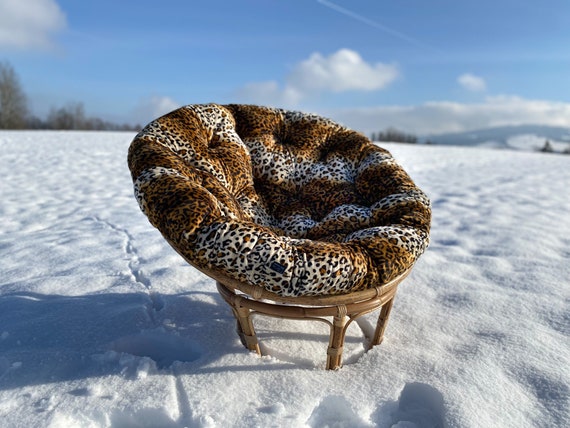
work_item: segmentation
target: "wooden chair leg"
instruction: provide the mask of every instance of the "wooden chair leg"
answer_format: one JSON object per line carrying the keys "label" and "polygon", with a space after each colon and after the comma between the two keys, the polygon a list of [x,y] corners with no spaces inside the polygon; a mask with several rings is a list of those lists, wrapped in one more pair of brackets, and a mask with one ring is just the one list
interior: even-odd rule
{"label": "wooden chair leg", "polygon": [[232,309],[237,321],[237,332],[243,345],[248,349],[255,352],[261,356],[261,352],[251,317],[251,311],[247,308],[238,306],[234,306]]}
{"label": "wooden chair leg", "polygon": [[333,318],[333,323],[331,329],[331,333],[329,342],[329,346],[327,350],[327,361],[326,370],[334,370],[340,368],[342,360],[342,356],[346,330],[345,328],[348,318],[345,313],[340,313]]}
{"label": "wooden chair leg", "polygon": [[394,300],[393,298],[382,306],[377,323],[374,337],[371,343],[371,347],[379,344],[383,341],[384,335],[387,325],[387,324],[393,304]]}

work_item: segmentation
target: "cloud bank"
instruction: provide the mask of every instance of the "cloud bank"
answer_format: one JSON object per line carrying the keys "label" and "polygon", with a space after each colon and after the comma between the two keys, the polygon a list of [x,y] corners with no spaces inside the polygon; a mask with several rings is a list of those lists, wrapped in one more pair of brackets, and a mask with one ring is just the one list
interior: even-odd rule
{"label": "cloud bank", "polygon": [[59,6],[54,0],[0,0],[0,48],[5,48],[21,50],[36,49],[48,49],[53,48],[53,43],[52,38],[54,34],[64,29],[67,25],[66,18]]}
{"label": "cloud bank", "polygon": [[246,85],[238,90],[238,96],[250,102],[294,106],[303,99],[327,92],[366,91],[376,91],[384,88],[396,79],[400,75],[397,67],[393,64],[376,63],[372,64],[367,62],[355,51],[348,49],[341,49],[327,57],[319,53],[314,53],[308,58],[298,63],[286,77],[284,86],[280,86],[277,81],[254,82]]}
{"label": "cloud bank", "polygon": [[502,126],[511,126],[531,124],[566,127],[570,128],[570,103],[526,99],[514,96],[494,96],[486,98],[483,102],[467,104],[445,101],[428,102],[417,106],[380,106],[324,111],[319,112],[352,128],[365,133],[382,130],[388,127],[394,127],[404,131],[422,135],[465,131]]}
{"label": "cloud bank", "polygon": [[[320,109],[313,112],[330,118],[351,128],[367,134],[391,127],[421,136],[434,135],[453,132],[461,132],[503,126],[532,125],[544,125],[570,128],[570,103],[541,100],[532,100],[514,96],[490,96],[480,103],[462,103],[447,101],[434,101],[416,105],[403,106],[399,105],[336,109]],[[134,110],[132,116],[137,123],[144,124],[183,105],[168,96],[153,96],[140,101]],[[262,87],[261,91],[264,95],[273,92],[283,95],[283,91],[269,81],[266,87]]]}

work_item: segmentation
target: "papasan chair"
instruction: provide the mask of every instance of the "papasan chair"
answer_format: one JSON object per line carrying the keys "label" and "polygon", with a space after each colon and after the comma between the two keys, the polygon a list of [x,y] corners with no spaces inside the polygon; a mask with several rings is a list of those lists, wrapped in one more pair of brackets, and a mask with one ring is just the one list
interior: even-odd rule
{"label": "papasan chair", "polygon": [[151,122],[134,139],[129,149],[128,162],[134,184],[135,195],[141,209],[170,245],[191,265],[216,280],[218,291],[230,306],[237,320],[237,329],[242,342],[247,348],[261,354],[251,315],[260,314],[283,318],[321,320],[331,326],[326,368],[340,368],[346,328],[354,319],[381,307],[374,337],[369,338],[371,346],[381,343],[398,284],[405,278],[428,245],[431,216],[430,201],[388,152],[374,144],[363,135],[317,115],[261,106],[201,104],[182,107]]}

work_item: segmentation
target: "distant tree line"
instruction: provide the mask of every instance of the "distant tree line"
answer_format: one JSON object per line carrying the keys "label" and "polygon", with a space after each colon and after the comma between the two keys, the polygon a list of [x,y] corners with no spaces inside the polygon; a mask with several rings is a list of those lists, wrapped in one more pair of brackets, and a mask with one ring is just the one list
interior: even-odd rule
{"label": "distant tree line", "polygon": [[65,130],[122,130],[126,131],[139,130],[140,125],[118,124],[95,117],[88,117],[85,113],[83,103],[71,103],[60,108],[52,107],[46,119],[43,120],[31,114],[28,105],[27,97],[21,86],[18,76],[12,66],[6,62],[0,62],[0,129],[42,129]]}
{"label": "distant tree line", "polygon": [[[394,128],[388,128],[384,131],[376,132],[371,133],[371,140],[381,142],[390,142],[409,143],[414,144],[418,143],[418,139],[415,135],[402,132]],[[549,140],[545,140],[544,145],[536,150],[545,153],[556,153],[570,155],[570,144],[562,150],[558,151],[555,150],[552,144]],[[438,144],[431,140],[427,140],[423,144]]]}
{"label": "distant tree line", "polygon": [[394,142],[414,144],[418,143],[418,139],[415,135],[402,132],[394,128],[390,127],[383,131],[377,132],[372,132],[371,137],[372,141],[389,142]]}
{"label": "distant tree line", "polygon": [[140,130],[140,125],[135,126],[128,124],[119,124],[103,120],[97,117],[88,117],[85,113],[83,103],[70,103],[65,106],[58,108],[52,107],[45,121],[33,116],[29,117],[27,125],[27,129],[46,129],[69,130],[114,130],[127,131]]}

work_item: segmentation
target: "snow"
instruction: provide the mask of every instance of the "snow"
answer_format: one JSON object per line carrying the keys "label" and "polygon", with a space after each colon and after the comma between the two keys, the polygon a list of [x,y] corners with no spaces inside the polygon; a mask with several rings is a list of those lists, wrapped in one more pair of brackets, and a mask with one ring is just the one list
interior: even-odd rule
{"label": "snow", "polygon": [[168,245],[137,208],[126,163],[126,152],[133,133],[7,132],[0,132],[0,255],[0,420],[3,427],[420,427],[493,427],[570,426],[570,215],[570,160],[567,156],[479,148],[385,144],[433,201],[432,245],[400,287],[383,344],[365,353],[363,333],[372,329],[376,313],[352,324],[346,341],[345,366],[337,372],[325,371],[326,324],[254,318],[266,357],[252,355],[240,344],[231,312],[216,291],[213,281],[188,266]]}
{"label": "snow", "polygon": [[496,127],[464,132],[425,136],[420,138],[421,143],[429,141],[436,144],[469,146],[528,151],[540,151],[544,146],[547,140],[550,144],[551,148],[554,153],[561,154],[567,153],[570,148],[570,135],[567,128],[560,127],[533,125],[521,125],[517,126],[510,126]]}
{"label": "snow", "polygon": [[520,134],[518,135],[513,135],[506,140],[506,147],[519,150],[535,151],[540,150],[544,147],[546,141],[548,141],[553,151],[557,153],[560,153],[568,149],[568,142],[549,139],[545,139],[544,137],[533,134]]}

